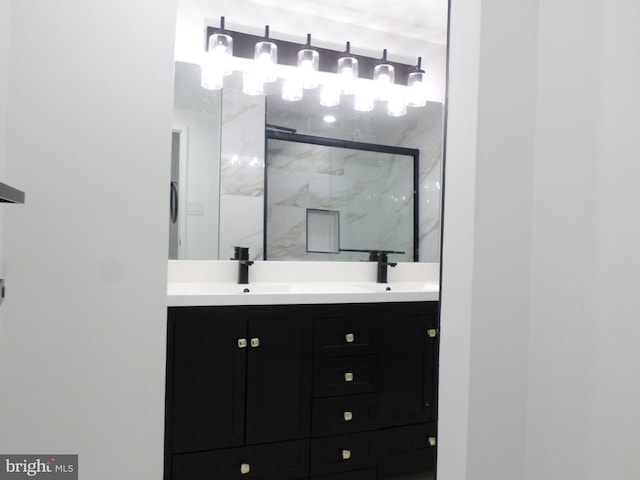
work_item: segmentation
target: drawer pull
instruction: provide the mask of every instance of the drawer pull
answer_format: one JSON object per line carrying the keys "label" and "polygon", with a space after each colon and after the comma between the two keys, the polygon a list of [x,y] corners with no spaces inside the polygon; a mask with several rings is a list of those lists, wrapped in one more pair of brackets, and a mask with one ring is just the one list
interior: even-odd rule
{"label": "drawer pull", "polygon": [[237,342],[239,348],[242,349],[247,347],[247,339],[245,338],[239,338]]}
{"label": "drawer pull", "polygon": [[351,451],[349,450],[344,449],[343,451],[342,449],[342,459],[345,460],[349,460],[351,457]]}
{"label": "drawer pull", "polygon": [[242,463],[240,467],[240,473],[244,475],[250,473],[250,465],[247,463]]}
{"label": "drawer pull", "polygon": [[427,331],[427,335],[431,338],[435,338],[436,337],[438,332],[437,329],[428,329]]}
{"label": "drawer pull", "polygon": [[255,348],[259,347],[260,343],[260,342],[259,338],[255,337],[257,338],[251,338],[250,342],[251,346],[251,347]]}
{"label": "drawer pull", "polygon": [[348,343],[353,343],[355,340],[355,335],[352,333],[349,333],[345,334],[345,341]]}
{"label": "drawer pull", "polygon": [[353,382],[354,378],[354,374],[351,372],[345,372],[344,374],[344,378],[345,382]]}
{"label": "drawer pull", "polygon": [[436,441],[436,437],[428,437],[428,443],[430,447],[435,447],[437,442]]}
{"label": "drawer pull", "polygon": [[344,421],[348,422],[353,420],[353,413],[350,411],[344,411],[343,414]]}

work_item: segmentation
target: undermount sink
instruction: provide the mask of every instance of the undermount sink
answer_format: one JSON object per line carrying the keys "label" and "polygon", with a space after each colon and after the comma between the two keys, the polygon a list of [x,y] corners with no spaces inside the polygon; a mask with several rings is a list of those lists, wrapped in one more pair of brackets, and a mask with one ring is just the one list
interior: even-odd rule
{"label": "undermount sink", "polygon": [[287,294],[338,294],[361,293],[410,292],[417,292],[430,291],[438,286],[432,282],[397,282],[384,284],[369,282],[311,282],[289,283],[272,282],[266,283],[258,282],[247,284],[217,283],[201,283],[182,282],[168,284],[168,295],[223,295],[246,294],[266,294],[270,295]]}

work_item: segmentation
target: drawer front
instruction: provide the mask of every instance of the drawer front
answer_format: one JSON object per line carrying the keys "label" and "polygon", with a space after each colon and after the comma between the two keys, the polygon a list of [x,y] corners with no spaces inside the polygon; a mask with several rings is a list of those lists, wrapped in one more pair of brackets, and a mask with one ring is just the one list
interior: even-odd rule
{"label": "drawer front", "polygon": [[369,432],[367,433],[354,434],[320,438],[311,440],[311,476],[329,475],[335,473],[362,470],[376,466],[378,449],[377,432]]}
{"label": "drawer front", "polygon": [[378,476],[378,471],[374,468],[375,469],[360,470],[356,471],[330,475],[326,476],[318,477],[313,477],[313,480],[377,480]]}
{"label": "drawer front", "polygon": [[313,393],[315,397],[320,397],[366,393],[372,393],[378,391],[378,379],[379,373],[378,358],[375,354],[370,356],[346,357],[332,357],[317,359],[314,363],[314,384]]}
{"label": "drawer front", "polygon": [[377,394],[364,394],[362,395],[355,395],[321,398],[314,399],[312,417],[312,436],[316,437],[343,434],[377,429],[378,401]]}
{"label": "drawer front", "polygon": [[379,462],[381,479],[392,479],[417,478],[411,475],[421,474],[419,478],[427,480],[435,478],[436,448],[436,423],[429,423],[389,429],[379,431]]}
{"label": "drawer front", "polygon": [[315,321],[314,352],[316,357],[333,356],[364,355],[378,353],[380,348],[379,341],[380,321],[373,317],[350,317],[348,318],[333,318],[319,319]]}
{"label": "drawer front", "polygon": [[306,478],[309,472],[309,440],[298,441],[211,451],[198,453],[173,455],[172,480],[236,480],[248,478],[263,480],[290,480]]}

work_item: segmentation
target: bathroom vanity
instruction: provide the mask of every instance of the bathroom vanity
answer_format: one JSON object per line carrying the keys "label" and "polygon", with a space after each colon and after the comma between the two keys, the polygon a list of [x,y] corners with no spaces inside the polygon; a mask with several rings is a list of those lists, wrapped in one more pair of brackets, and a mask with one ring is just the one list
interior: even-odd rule
{"label": "bathroom vanity", "polygon": [[439,322],[437,291],[412,293],[398,284],[395,291],[377,291],[374,296],[361,292],[303,294],[283,293],[261,294],[259,285],[255,291],[208,295],[201,285],[197,295],[188,295],[184,284],[169,294],[168,321],[165,459],[165,480],[302,479],[372,480],[376,479],[429,480],[435,478]]}

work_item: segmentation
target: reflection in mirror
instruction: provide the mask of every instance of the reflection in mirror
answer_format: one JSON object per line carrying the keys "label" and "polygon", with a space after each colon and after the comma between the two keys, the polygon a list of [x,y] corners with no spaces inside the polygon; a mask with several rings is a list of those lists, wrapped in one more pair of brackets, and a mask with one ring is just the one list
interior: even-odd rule
{"label": "reflection in mirror", "polygon": [[372,250],[394,251],[393,261],[417,261],[417,170],[419,162],[417,150],[333,139],[267,130],[266,208],[266,260],[331,260],[336,261],[367,260]]}
{"label": "reflection in mirror", "polygon": [[176,62],[174,98],[171,168],[171,206],[170,243],[169,259],[218,259],[218,250],[220,147],[222,95],[220,91],[207,90],[199,87],[200,77],[200,68],[193,65]]}
{"label": "reflection in mirror", "polygon": [[[415,212],[419,225],[415,232],[417,249],[412,244],[402,248],[412,260],[415,249],[419,252],[419,261],[437,262],[439,257],[440,186],[442,143],[443,105],[437,102],[428,102],[424,108],[408,108],[406,116],[398,118],[388,116],[385,109],[377,108],[370,112],[353,111],[353,96],[342,96],[340,106],[323,108],[319,103],[317,90],[306,90],[300,102],[287,102],[280,98],[281,80],[265,86],[265,95],[251,96],[242,93],[242,78],[239,72],[224,78],[224,90],[209,91],[200,87],[200,69],[198,65],[176,62],[174,132],[180,132],[174,163],[177,176],[179,213],[170,238],[170,254],[182,259],[230,259],[234,245],[249,246],[253,261],[265,258],[266,223],[265,192],[265,123],[293,129],[296,133],[349,141],[414,149],[419,150],[420,160],[417,179],[419,203]],[[302,215],[293,230],[306,236],[306,217]],[[332,254],[314,254],[313,260],[345,260]],[[414,185],[414,169],[408,169],[406,181]],[[270,186],[267,198],[284,195]],[[354,254],[352,260],[362,260],[364,255]],[[382,248],[394,250],[398,247],[385,244]],[[276,258],[267,253],[269,259]]]}

